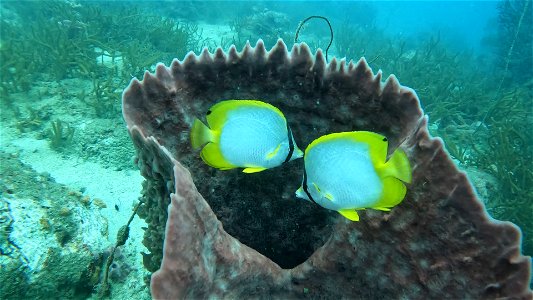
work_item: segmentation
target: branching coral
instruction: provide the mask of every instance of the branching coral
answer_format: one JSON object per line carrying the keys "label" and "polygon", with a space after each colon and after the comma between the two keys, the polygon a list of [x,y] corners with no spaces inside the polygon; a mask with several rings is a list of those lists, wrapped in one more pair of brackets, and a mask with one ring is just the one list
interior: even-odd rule
{"label": "branching coral", "polygon": [[32,131],[37,130],[41,128],[43,124],[43,122],[49,118],[49,114],[44,110],[35,110],[28,106],[27,109],[29,115],[25,118],[17,118],[20,120],[16,122],[17,129],[21,132]]}
{"label": "branching coral", "polygon": [[244,16],[240,16],[234,19],[230,24],[231,29],[235,34],[233,44],[239,46],[243,46],[248,40],[263,39],[267,45],[274,45],[278,38],[281,38],[285,40],[292,40],[293,33],[292,32],[293,29],[290,25],[288,16],[286,14],[264,8],[254,8],[252,12]]}
{"label": "branching coral", "polygon": [[[91,2],[80,5],[73,5],[69,2],[56,1],[33,2],[30,10],[22,4],[13,2],[5,4],[22,15],[25,26],[15,23],[9,23],[3,20],[0,29],[0,79],[0,91],[6,100],[10,93],[29,90],[33,81],[40,76],[51,76],[56,81],[71,76],[95,80],[95,101],[87,102],[96,109],[98,116],[111,104],[100,101],[104,94],[114,93],[114,89],[106,89],[104,83],[108,83],[111,75],[123,79],[117,85],[122,85],[133,76],[141,76],[143,72],[158,61],[172,59],[175,55],[184,56],[189,49],[197,49],[203,41],[199,35],[198,27],[192,24],[182,24],[170,19],[147,13],[129,4],[108,5],[105,10]],[[103,64],[104,57],[109,57],[117,72],[110,74],[107,66]]]}
{"label": "branching coral", "polygon": [[533,6],[530,0],[504,0],[499,3],[499,23],[497,35],[497,44],[495,45],[498,57],[497,64],[502,68],[505,74],[510,69],[515,71],[512,76],[506,76],[504,83],[512,85],[515,83],[522,83],[529,80],[533,77],[533,40],[530,33],[533,32]]}
{"label": "branching coral", "polygon": [[50,145],[53,149],[58,150],[63,148],[68,145],[72,141],[74,134],[75,129],[68,124],[60,120],[56,120],[51,122],[51,129],[48,130],[48,136],[50,141]]}
{"label": "branching coral", "polygon": [[532,220],[530,212],[533,207],[533,171],[533,136],[530,130],[521,130],[521,128],[533,128],[533,118],[529,112],[531,108],[531,100],[533,95],[530,89],[520,88],[505,94],[498,98],[488,112],[486,121],[488,128],[487,147],[481,147],[473,143],[472,147],[477,152],[473,164],[495,175],[500,182],[502,192],[495,195],[487,205],[489,210],[495,217],[508,219],[520,225],[524,233],[524,252],[533,254],[533,237]]}
{"label": "branching coral", "polygon": [[120,96],[120,92],[116,90],[116,86],[115,77],[111,75],[117,73],[112,70],[108,73],[109,75],[102,78],[95,76],[93,79],[93,88],[92,93],[88,98],[84,94],[80,94],[80,100],[85,101],[89,106],[93,107],[95,112],[98,117],[112,117],[116,116],[117,112],[117,107],[119,102]]}
{"label": "branching coral", "polygon": [[378,49],[384,46],[383,43],[385,39],[382,32],[381,32],[372,24],[364,26],[363,25],[353,24],[347,20],[344,20],[339,26],[335,27],[335,36],[334,43],[338,57],[346,57],[349,59],[354,59],[359,57],[366,56],[372,62],[377,56],[381,55]]}

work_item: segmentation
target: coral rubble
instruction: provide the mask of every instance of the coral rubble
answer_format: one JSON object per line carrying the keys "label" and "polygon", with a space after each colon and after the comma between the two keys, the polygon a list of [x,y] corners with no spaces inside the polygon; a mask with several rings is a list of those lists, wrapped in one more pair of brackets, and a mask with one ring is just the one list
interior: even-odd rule
{"label": "coral rubble", "polygon": [[[503,297],[526,298],[533,296],[529,288],[530,260],[520,254],[520,231],[512,223],[495,221],[488,216],[465,174],[457,169],[444,149],[441,139],[431,137],[417,97],[413,90],[400,85],[393,75],[382,84],[381,72],[374,75],[363,58],[357,64],[334,60],[327,64],[321,51],[313,56],[306,45],[295,45],[289,53],[282,40],[268,53],[260,40],[254,49],[248,44],[240,54],[233,46],[226,54],[219,48],[213,55],[205,51],[198,57],[191,53],[182,61],[174,60],[169,68],[159,64],[154,75],[146,72],[142,83],[135,78],[123,95],[123,114],[138,152],[138,164],[145,179],[140,215],[148,222],[144,243],[151,252],[144,255],[145,266],[152,272],[151,291],[154,298],[206,298],[213,295],[234,298],[245,296],[333,298],[352,297],[385,299],[392,298],[496,298]],[[404,202],[389,213],[368,211],[361,222],[350,222],[339,216],[295,199],[293,194],[300,182],[301,166],[298,161],[253,176],[231,171],[221,172],[205,166],[188,145],[188,132],[194,116],[201,116],[213,103],[225,99],[261,99],[279,107],[285,113],[299,144],[304,145],[326,133],[353,130],[371,130],[387,136],[390,142],[389,152],[401,147],[406,151],[413,167],[413,179]]]}
{"label": "coral rubble", "polygon": [[0,299],[43,299],[53,297],[67,299],[79,299],[88,297],[97,283],[88,279],[98,274],[90,267],[93,262],[93,248],[87,245],[95,245],[101,235],[90,236],[87,232],[99,232],[103,225],[98,223],[100,217],[88,218],[88,209],[81,206],[78,195],[65,186],[58,184],[48,173],[38,173],[26,164],[21,163],[17,155],[0,151],[0,283]]}

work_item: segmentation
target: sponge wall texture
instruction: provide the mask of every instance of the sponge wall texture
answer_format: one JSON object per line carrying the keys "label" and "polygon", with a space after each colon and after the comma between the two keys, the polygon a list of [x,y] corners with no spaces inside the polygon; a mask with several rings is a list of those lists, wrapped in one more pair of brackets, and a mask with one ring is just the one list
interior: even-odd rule
{"label": "sponge wall texture", "polygon": [[[152,272],[151,291],[155,299],[192,298],[353,298],[376,299],[403,298],[498,298],[505,297],[531,299],[533,295],[529,289],[530,259],[520,254],[520,231],[515,225],[490,219],[465,174],[457,169],[444,149],[442,140],[429,136],[427,122],[414,91],[400,85],[393,75],[382,83],[381,73],[374,74],[363,59],[356,63],[333,60],[327,65],[320,50],[313,56],[305,44],[295,45],[289,52],[282,40],[268,52],[260,40],[254,48],[248,45],[239,53],[232,47],[227,54],[219,49],[212,55],[206,50],[199,56],[190,53],[183,61],[175,60],[169,68],[158,64],[155,74],[146,73],[142,81],[134,79],[123,95],[123,112],[130,134],[138,152],[138,164],[145,179],[141,215],[148,223],[144,243],[151,252],[144,255],[146,268]],[[389,140],[389,154],[399,146],[406,152],[413,167],[413,181],[403,202],[389,213],[370,211],[361,213],[361,222],[349,222],[339,215],[294,199],[294,192],[300,183],[301,165],[297,161],[256,176],[232,171],[223,172],[206,167],[189,145],[188,133],[194,117],[201,117],[212,104],[224,99],[260,99],[279,107],[287,117],[298,143],[302,148],[317,137],[334,131],[369,130],[385,135]]]}

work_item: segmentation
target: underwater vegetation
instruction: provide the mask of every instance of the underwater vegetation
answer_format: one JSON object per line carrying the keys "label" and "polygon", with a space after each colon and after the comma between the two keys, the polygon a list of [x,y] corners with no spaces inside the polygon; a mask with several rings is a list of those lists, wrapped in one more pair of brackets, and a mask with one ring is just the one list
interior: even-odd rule
{"label": "underwater vegetation", "polygon": [[175,57],[183,57],[188,50],[196,49],[198,27],[147,13],[133,6],[120,4],[98,5],[91,4],[77,5],[62,1],[32,2],[31,10],[22,3],[10,2],[3,4],[8,8],[22,12],[25,19],[21,21],[28,25],[22,26],[16,20],[2,19],[0,29],[1,42],[0,53],[0,93],[8,105],[10,101],[9,93],[29,91],[34,81],[46,79],[59,81],[66,78],[85,78],[93,81],[93,91],[84,91],[83,100],[92,107],[98,117],[109,117],[113,107],[118,116],[118,103],[120,99],[120,90],[116,87],[123,86],[133,76],[142,76],[143,72],[159,61],[168,61]]}
{"label": "underwater vegetation", "polygon": [[[379,46],[381,46],[386,42],[386,38],[380,30],[373,24],[361,25],[353,24],[351,19],[345,19],[335,27],[335,34],[334,43],[337,53],[340,57],[344,56],[348,58],[354,59],[358,57],[366,57],[369,62],[374,62],[378,54],[372,57],[367,54],[378,53]],[[388,45],[387,46],[392,47],[392,45]]]}
{"label": "underwater vegetation", "polygon": [[271,48],[276,42],[278,38],[282,38],[284,40],[292,40],[294,36],[294,27],[290,22],[289,16],[283,13],[263,8],[254,7],[253,10],[245,15],[240,15],[230,22],[230,27],[234,33],[232,44],[236,45],[239,48],[243,46],[247,40],[252,41],[256,40],[259,37]]}
{"label": "underwater vegetation", "polygon": [[[141,77],[145,70],[150,70],[157,61],[169,61],[175,57],[183,57],[189,50],[197,50],[203,42],[197,25],[159,16],[127,3],[106,3],[88,2],[79,6],[67,1],[33,1],[30,6],[20,2],[2,2],[3,14],[0,26],[0,102],[14,115],[19,132],[30,134],[39,139],[49,139],[50,147],[58,151],[79,150],[84,158],[106,157],[109,162],[123,161],[121,168],[131,166],[131,157],[117,158],[118,152],[106,151],[100,137],[78,130],[76,135],[71,134],[79,123],[73,115],[66,118],[63,114],[65,110],[79,109],[86,116],[108,119],[120,125],[120,96],[123,88],[133,76]],[[119,138],[126,142],[115,146],[133,154],[133,148],[122,131]],[[21,97],[32,101],[21,106],[14,102]],[[43,100],[59,95],[59,100],[50,103]],[[106,137],[109,133],[99,131],[98,135]],[[115,124],[113,134],[119,131]]]}
{"label": "underwater vegetation", "polygon": [[494,175],[500,183],[500,193],[495,193],[487,204],[488,209],[495,218],[507,219],[519,225],[524,233],[524,253],[533,253],[533,230],[531,226],[532,221],[531,211],[533,211],[533,134],[531,130],[533,126],[533,117],[531,113],[533,95],[532,88],[521,87],[507,92],[496,99],[496,103],[487,111],[487,117],[485,121],[487,134],[487,147],[479,147],[479,144],[470,144],[474,151],[472,164]]}
{"label": "underwater vegetation", "polygon": [[531,34],[533,31],[533,4],[528,0],[505,0],[500,2],[498,6],[499,12],[498,25],[496,35],[491,39],[497,59],[496,63],[505,73],[507,69],[513,71],[505,74],[504,83],[511,85],[520,84],[526,82],[531,82],[533,79],[533,70],[531,67],[533,64],[533,44]]}
{"label": "underwater vegetation", "polygon": [[[69,157],[76,156],[101,163],[116,170],[132,169],[133,148],[123,125],[120,113],[120,96],[123,88],[133,76],[140,76],[157,62],[185,56],[186,51],[197,50],[201,37],[197,26],[152,14],[133,5],[121,3],[111,4],[88,2],[81,5],[66,1],[39,1],[28,3],[5,1],[1,3],[2,15],[0,26],[0,96],[2,121],[10,122],[21,136],[43,141],[48,147]],[[108,235],[108,222],[95,211],[107,207],[101,199],[82,196],[80,192],[44,187],[53,178],[31,176],[23,177],[21,173],[8,168],[18,158],[2,152],[2,178],[0,182],[1,238],[2,262],[0,299],[7,295],[17,298],[39,298],[37,294],[60,290],[54,295],[65,298],[86,298],[101,284],[103,294],[107,285],[103,275],[105,270],[111,284],[124,280],[131,268],[121,261],[121,255],[106,254],[97,252],[98,246]],[[33,245],[15,243],[11,224],[20,225],[23,221],[38,227],[34,232],[38,239],[50,241],[46,246],[40,245],[39,251],[32,251]],[[25,205],[40,208],[33,220],[23,218]],[[99,228],[89,234],[83,231],[98,214]],[[37,263],[34,257],[25,258],[21,248],[40,257]],[[36,263],[49,271],[34,270]],[[37,185],[22,184],[17,180],[31,181]],[[39,282],[29,288],[31,279]],[[101,240],[88,241],[93,235]],[[16,165],[16,170],[29,167]],[[3,255],[9,250],[9,259]],[[26,201],[26,196],[36,202]],[[38,186],[45,191],[39,193]],[[108,272],[104,265],[107,261]]]}
{"label": "underwater vegetation", "polygon": [[[533,130],[533,117],[531,113],[533,94],[533,74],[531,38],[529,33],[533,31],[531,20],[531,5],[526,5],[526,1],[502,1],[499,7],[500,16],[497,26],[497,33],[506,37],[494,50],[494,57],[479,57],[468,51],[461,52],[450,50],[447,42],[442,39],[440,33],[422,38],[419,43],[405,39],[391,40],[381,29],[343,22],[337,27],[334,44],[338,55],[353,58],[365,55],[371,66],[393,73],[405,84],[416,90],[433,126],[434,134],[443,138],[447,149],[463,168],[474,167],[494,176],[499,183],[490,194],[482,195],[488,210],[494,218],[511,221],[520,226],[524,234],[523,251],[528,254],[533,254],[533,219],[530,213],[533,209]],[[516,36],[513,51],[509,51],[512,40]],[[526,8],[525,15],[518,29],[520,17]],[[509,62],[508,70],[504,72],[507,58]]]}
{"label": "underwater vegetation", "polygon": [[63,148],[73,141],[74,133],[75,129],[68,124],[60,120],[56,120],[51,122],[51,129],[49,129],[48,134],[49,139],[51,148],[56,149]]}

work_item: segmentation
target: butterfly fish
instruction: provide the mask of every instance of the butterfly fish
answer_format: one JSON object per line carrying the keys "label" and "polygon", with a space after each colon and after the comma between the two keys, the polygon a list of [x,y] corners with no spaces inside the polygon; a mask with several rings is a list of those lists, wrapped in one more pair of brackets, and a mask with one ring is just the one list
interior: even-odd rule
{"label": "butterfly fish", "polygon": [[296,196],[313,202],[327,209],[338,211],[341,215],[352,221],[359,221],[357,210],[368,208],[384,211],[388,211],[404,199],[406,192],[406,187],[404,183],[410,183],[412,179],[412,171],[406,154],[400,149],[396,149],[390,158],[386,161],[388,142],[386,137],[376,133],[365,131],[356,131],[328,134],[315,140],[306,148],[304,156],[304,172],[302,186],[296,191]]}
{"label": "butterfly fish", "polygon": [[258,172],[281,165],[286,162],[302,157],[303,153],[296,144],[286,118],[280,110],[270,104],[256,100],[225,100],[214,105],[206,112],[207,126],[200,119],[195,119],[191,129],[190,136],[191,144],[194,149],[202,149],[200,155],[203,161],[208,165],[221,170],[227,170],[237,168],[244,168],[242,172],[249,173]]}

